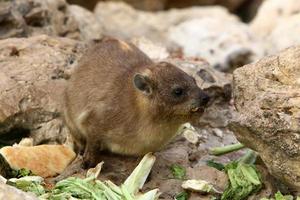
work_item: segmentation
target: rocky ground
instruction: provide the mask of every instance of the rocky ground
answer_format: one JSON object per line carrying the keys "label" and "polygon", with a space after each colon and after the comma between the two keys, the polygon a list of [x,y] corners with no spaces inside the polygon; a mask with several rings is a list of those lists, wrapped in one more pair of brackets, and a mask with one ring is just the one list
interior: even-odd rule
{"label": "rocky ground", "polygon": [[[167,60],[174,63],[195,78],[199,86],[209,93],[212,98],[211,104],[194,128],[185,130],[164,150],[155,154],[157,158],[148,181],[144,186],[145,190],[158,187],[162,193],[161,199],[173,199],[175,195],[182,191],[181,180],[173,179],[170,170],[171,164],[179,164],[187,169],[187,178],[202,179],[212,182],[219,188],[224,188],[228,180],[225,174],[213,168],[206,166],[206,161],[212,159],[225,163],[241,156],[243,152],[237,152],[219,157],[208,155],[209,148],[238,142],[235,137],[242,143],[258,152],[261,158],[259,169],[266,181],[262,191],[249,199],[257,199],[268,196],[282,188],[281,183],[289,186],[290,191],[300,191],[299,147],[300,133],[300,68],[299,64],[300,50],[299,43],[300,5],[298,0],[265,0],[252,21],[246,24],[225,8],[220,6],[194,7],[153,12],[138,10],[122,2],[99,2],[93,12],[79,6],[67,4],[64,0],[17,0],[0,2],[0,141],[6,145],[11,145],[27,137],[33,138],[30,142],[23,141],[21,145],[62,144],[72,147],[69,131],[64,125],[61,115],[61,96],[63,89],[78,61],[88,46],[98,41],[104,36],[108,35],[131,41],[135,44],[154,60]],[[126,158],[109,154],[103,156],[105,164],[101,175],[102,179],[110,179],[117,183],[123,182],[137,164],[140,158]],[[25,199],[26,194],[20,192],[15,193],[13,188],[7,188],[0,184],[0,198],[3,194],[20,195],[19,199]],[[16,167],[24,166],[19,157],[10,157],[10,153],[1,152]],[[190,199],[210,199],[210,197],[192,194]],[[53,168],[53,174],[59,173],[63,170]],[[68,153],[68,158],[75,156]],[[243,1],[232,1],[237,4]]]}

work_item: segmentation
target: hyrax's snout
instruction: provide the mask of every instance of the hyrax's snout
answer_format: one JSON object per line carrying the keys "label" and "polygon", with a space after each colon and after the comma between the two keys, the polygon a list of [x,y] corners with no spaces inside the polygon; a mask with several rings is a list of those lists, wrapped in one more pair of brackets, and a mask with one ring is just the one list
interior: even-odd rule
{"label": "hyrax's snout", "polygon": [[199,95],[199,99],[201,107],[202,106],[206,106],[210,100],[210,99],[209,95],[201,90],[200,89]]}
{"label": "hyrax's snout", "polygon": [[199,89],[196,93],[195,96],[195,97],[192,102],[192,110],[190,111],[194,112],[198,112],[199,111],[203,112],[204,108],[208,103],[210,100],[210,98],[208,94],[203,91]]}

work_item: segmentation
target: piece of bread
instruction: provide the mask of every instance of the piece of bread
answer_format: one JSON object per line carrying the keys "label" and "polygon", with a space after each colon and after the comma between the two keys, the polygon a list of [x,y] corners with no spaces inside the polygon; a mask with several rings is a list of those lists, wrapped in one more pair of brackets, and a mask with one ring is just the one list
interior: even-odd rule
{"label": "piece of bread", "polygon": [[28,147],[24,146],[4,147],[0,149],[1,154],[6,160],[9,164],[12,169],[18,169],[25,168],[31,170],[34,174],[45,178],[54,176],[61,173],[75,157],[76,155],[73,150],[65,146],[61,145],[41,145],[37,146]]}

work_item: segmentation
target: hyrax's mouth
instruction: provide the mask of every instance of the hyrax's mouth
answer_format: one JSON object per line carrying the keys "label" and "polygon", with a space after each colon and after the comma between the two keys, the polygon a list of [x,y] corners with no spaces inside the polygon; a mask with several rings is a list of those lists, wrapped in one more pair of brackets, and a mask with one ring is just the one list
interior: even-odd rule
{"label": "hyrax's mouth", "polygon": [[204,112],[204,108],[200,107],[195,107],[191,109],[191,112],[194,113],[203,113]]}

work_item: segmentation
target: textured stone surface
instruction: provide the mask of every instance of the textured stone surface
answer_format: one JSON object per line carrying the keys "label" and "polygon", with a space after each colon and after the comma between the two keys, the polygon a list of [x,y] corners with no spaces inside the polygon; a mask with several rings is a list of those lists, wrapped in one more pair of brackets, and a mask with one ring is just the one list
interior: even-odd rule
{"label": "textured stone surface", "polygon": [[67,37],[74,39],[98,39],[101,35],[102,30],[99,24],[95,23],[95,18],[90,11],[74,6],[69,7],[65,0],[18,0],[14,1],[0,1],[0,22],[1,26],[0,31],[0,39],[12,37],[26,37],[43,34],[54,36]]}
{"label": "textured stone surface", "polygon": [[59,113],[60,107],[60,100],[66,79],[69,77],[69,72],[76,64],[80,56],[84,49],[84,44],[67,38],[52,38],[45,35],[21,39],[14,38],[0,41],[0,113],[0,134],[12,134],[16,129],[20,132],[25,132],[29,131],[31,136],[34,137],[34,144],[47,143],[64,142],[68,131],[64,127]]}
{"label": "textured stone surface", "polygon": [[267,166],[272,174],[281,180],[299,191],[300,189],[300,125],[299,121],[300,117],[300,59],[300,47],[298,46],[283,51],[277,55],[266,57],[258,62],[243,67],[238,69],[234,72],[234,89],[233,87],[234,100],[237,112],[231,125],[232,130],[234,131],[238,139],[247,146],[259,152],[260,156]]}

